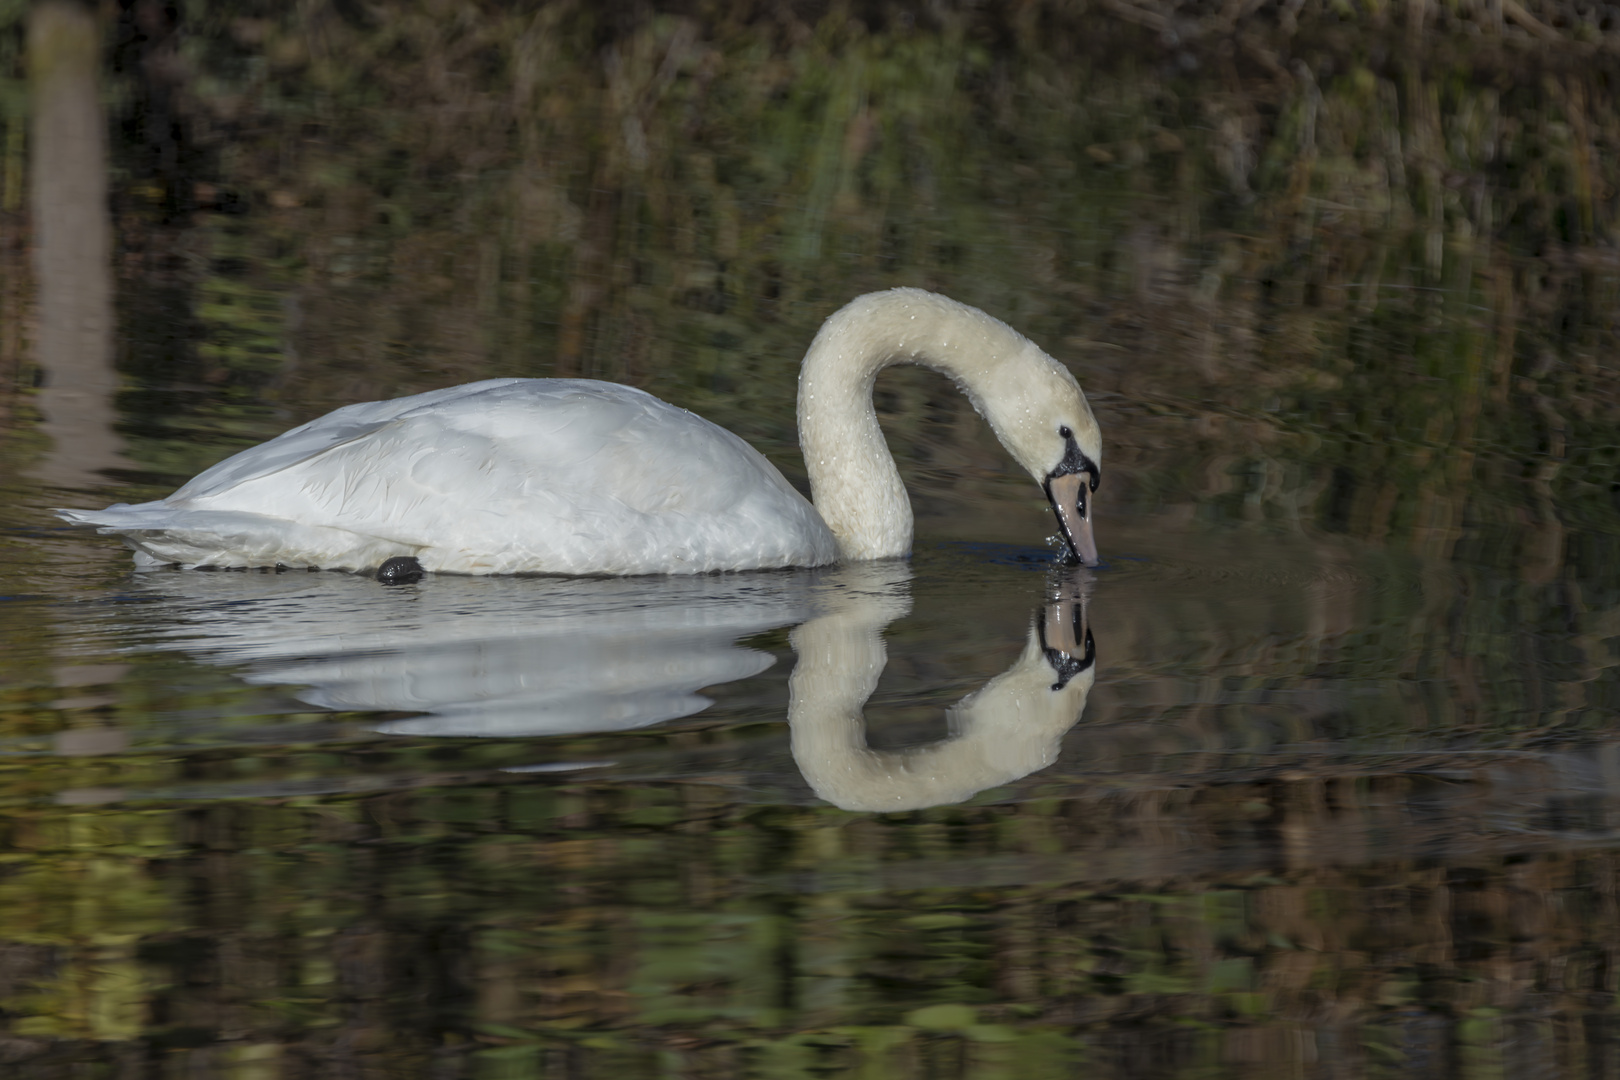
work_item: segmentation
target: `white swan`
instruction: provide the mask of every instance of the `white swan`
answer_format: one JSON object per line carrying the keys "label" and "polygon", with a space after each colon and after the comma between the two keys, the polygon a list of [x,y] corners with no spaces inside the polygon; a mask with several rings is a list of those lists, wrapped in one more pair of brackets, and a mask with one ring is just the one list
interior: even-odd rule
{"label": "white swan", "polygon": [[413,568],[458,573],[643,574],[807,566],[908,555],[913,522],[909,501],[876,420],[871,393],[877,371],[896,363],[921,363],[953,377],[1014,457],[1046,490],[1072,555],[1090,566],[1097,562],[1087,498],[1100,477],[1100,432],[1083,393],[1069,371],[1010,327],[977,309],[922,290],[903,288],[859,297],[827,319],[804,358],[799,387],[799,430],[815,503],[812,507],[761,455],[732,433],[634,388],[589,380],[497,379],[392,400],[346,406],[222,461],[162,500],[95,511],[58,510],[63,519],[123,538],[141,565],[312,567],[361,570],[408,558]]}

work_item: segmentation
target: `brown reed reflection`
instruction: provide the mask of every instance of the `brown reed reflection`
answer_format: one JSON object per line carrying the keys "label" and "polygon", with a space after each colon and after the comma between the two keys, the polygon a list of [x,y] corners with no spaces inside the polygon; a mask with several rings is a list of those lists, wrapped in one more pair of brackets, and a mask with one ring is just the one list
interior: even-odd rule
{"label": "brown reed reflection", "polygon": [[[1049,789],[1038,799],[876,815],[758,803],[716,784],[607,783],[529,775],[500,782],[454,780],[273,799],[8,806],[0,819],[8,854],[25,857],[0,885],[12,1053],[24,1061],[160,1061],[206,1071],[240,1039],[274,1060],[342,1061],[393,1075],[517,1060],[562,1063],[584,1075],[639,1075],[661,1059],[719,1076],[770,1075],[781,1058],[901,1077],[966,1076],[994,1064],[1026,1074],[1076,1059],[1104,1078],[1307,1071],[1329,1062],[1355,1076],[1396,1051],[1449,1065],[1573,1059],[1607,1047],[1616,955],[1612,794],[1549,802],[1539,781],[1506,762],[1473,774],[1268,777],[1206,785],[1144,777],[1136,788]],[[191,775],[228,767],[197,754]],[[310,768],[330,750],[293,751]]]}

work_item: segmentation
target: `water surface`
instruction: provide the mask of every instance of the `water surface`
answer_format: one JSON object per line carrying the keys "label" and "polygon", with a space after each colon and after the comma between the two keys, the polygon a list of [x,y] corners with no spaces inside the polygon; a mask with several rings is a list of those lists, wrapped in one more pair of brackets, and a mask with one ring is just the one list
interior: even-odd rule
{"label": "water surface", "polygon": [[[345,4],[223,17],[136,4],[99,27],[106,108],[115,308],[109,343],[22,333],[25,312],[84,295],[27,258],[42,226],[15,179],[39,161],[7,133],[0,261],[0,858],[0,1058],[26,1075],[871,1076],[1615,1074],[1620,822],[1620,526],[1615,111],[1605,26],[1550,4],[1534,26],[1448,6],[1405,24],[1309,2],[1222,16],[1189,11],[859,12],[604,17],[566,5],[469,17],[409,4],[390,20]],[[859,291],[902,284],[937,288],[1008,319],[1077,372],[1106,432],[1095,571],[1056,565],[1045,503],[947,381],[916,369],[884,374],[876,402],[919,515],[914,557],[865,567],[646,579],[432,578],[403,587],[327,572],[136,572],[117,542],[61,527],[48,509],[159,497],[222,456],[342,404],[499,375],[586,375],[638,384],[741,433],[796,480],[794,368],[820,320]],[[12,26],[5,84],[34,109],[50,79],[25,86]],[[71,372],[97,351],[114,357],[105,385]]]}

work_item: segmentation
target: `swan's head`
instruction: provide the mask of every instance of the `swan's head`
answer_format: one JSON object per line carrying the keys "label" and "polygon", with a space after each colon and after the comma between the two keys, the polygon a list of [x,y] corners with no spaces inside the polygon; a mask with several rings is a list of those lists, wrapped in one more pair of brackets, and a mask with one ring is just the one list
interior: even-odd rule
{"label": "swan's head", "polygon": [[1051,502],[1071,558],[1087,566],[1097,566],[1099,558],[1092,525],[1092,495],[1101,480],[1101,432],[1081,388],[1069,370],[1026,339],[1020,352],[1002,359],[998,370],[984,384],[995,389],[975,403],[1014,458],[1030,472]]}

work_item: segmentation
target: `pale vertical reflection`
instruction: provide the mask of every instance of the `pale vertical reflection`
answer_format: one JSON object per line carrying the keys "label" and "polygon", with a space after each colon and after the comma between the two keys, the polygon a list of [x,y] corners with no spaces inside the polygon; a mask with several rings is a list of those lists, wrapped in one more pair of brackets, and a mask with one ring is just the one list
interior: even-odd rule
{"label": "pale vertical reflection", "polygon": [[[37,359],[44,376],[36,401],[52,446],[34,473],[46,485],[81,489],[106,482],[101,470],[124,464],[122,441],[114,431],[117,382],[112,350],[113,302],[110,213],[108,208],[106,126],[98,84],[100,33],[93,10],[69,0],[42,0],[31,11],[28,40],[31,122],[30,191],[35,279],[38,287]],[[96,1038],[128,1038],[138,1028],[139,992],[110,973],[131,962],[128,957],[107,958],[104,969],[111,984],[91,989],[99,1022],[93,1026]],[[65,715],[97,709],[114,699],[98,689],[115,685],[127,669],[122,665],[80,665],[65,663],[53,666],[53,682],[64,691],[58,705]],[[54,751],[64,756],[98,756],[122,753],[129,741],[124,731],[95,724],[89,726],[69,725],[55,735]],[[116,788],[84,788],[61,792],[61,800],[74,805],[92,805],[120,798]]]}
{"label": "pale vertical reflection", "polygon": [[32,146],[30,186],[36,279],[39,288],[37,357],[45,380],[36,400],[53,447],[36,471],[39,479],[55,486],[78,487],[103,483],[102,470],[124,464],[122,441],[114,430],[117,381],[112,354],[111,229],[107,199],[106,124],[98,89],[99,29],[92,10],[68,0],[43,0],[31,10],[28,41]]}

